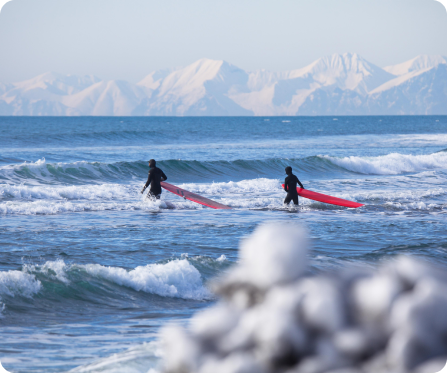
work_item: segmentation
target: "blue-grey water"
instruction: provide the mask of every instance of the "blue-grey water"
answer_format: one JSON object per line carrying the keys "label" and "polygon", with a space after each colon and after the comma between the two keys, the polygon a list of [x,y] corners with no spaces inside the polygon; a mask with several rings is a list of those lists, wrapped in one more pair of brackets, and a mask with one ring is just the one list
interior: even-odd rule
{"label": "blue-grey water", "polygon": [[[0,360],[5,368],[13,372],[63,372],[80,367],[77,371],[107,371],[108,367],[89,368],[129,349],[145,348],[146,360],[139,357],[142,373],[157,365],[159,357],[146,343],[156,340],[158,329],[169,322],[185,322],[193,313],[210,305],[214,299],[207,286],[209,280],[225,271],[238,260],[238,242],[260,223],[268,221],[299,221],[307,226],[313,242],[312,263],[314,271],[357,263],[371,265],[400,254],[416,256],[447,266],[447,117],[366,117],[184,118],[0,118]],[[233,207],[229,210],[211,210],[164,191],[161,201],[151,202],[139,193],[147,177],[147,160],[155,157],[171,183]],[[284,208],[281,182],[289,164],[307,189],[365,203],[361,209],[351,209],[323,204],[300,198],[300,208]]]}

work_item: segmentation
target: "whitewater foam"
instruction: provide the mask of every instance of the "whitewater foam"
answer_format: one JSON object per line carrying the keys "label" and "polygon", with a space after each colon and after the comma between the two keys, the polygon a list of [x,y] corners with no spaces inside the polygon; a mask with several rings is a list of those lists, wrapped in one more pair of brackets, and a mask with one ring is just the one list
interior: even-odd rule
{"label": "whitewater foam", "polygon": [[135,290],[167,297],[201,300],[211,299],[211,294],[204,286],[200,272],[186,259],[177,259],[161,264],[150,264],[130,270],[116,267],[103,266],[99,264],[67,264],[62,260],[48,261],[41,265],[31,264],[25,264],[22,271],[0,272],[0,294],[12,295],[19,293],[26,296],[30,296],[38,292],[41,287],[40,281],[36,279],[37,274],[48,280],[57,281],[69,286],[71,282],[70,278],[74,272],[83,272],[93,277]]}
{"label": "whitewater foam", "polygon": [[135,195],[136,188],[132,186],[125,186],[117,184],[86,185],[78,186],[37,186],[15,185],[5,184],[0,186],[0,200],[8,198],[27,200],[36,199],[65,200],[95,200],[100,199],[104,200],[123,199],[133,198]]}
{"label": "whitewater foam", "polygon": [[125,351],[117,353],[89,364],[70,370],[70,373],[97,373],[101,372],[114,373],[156,373],[161,372],[160,361],[163,352],[158,341],[152,341],[154,342],[145,343],[141,345],[135,346]]}
{"label": "whitewater foam", "polygon": [[90,281],[88,277],[92,276],[99,280],[108,282],[131,289],[165,297],[198,300],[207,300],[212,299],[212,295],[204,285],[201,273],[186,259],[179,259],[160,264],[152,264],[137,267],[131,271],[117,267],[109,267],[96,264],[81,265],[77,264],[67,264],[62,260],[48,261],[43,264],[24,264],[21,271],[14,271],[0,272],[0,317],[3,317],[3,312],[11,300],[1,298],[19,296],[31,298],[46,287],[46,291],[52,291],[53,286],[47,287],[46,283],[59,283],[69,288],[79,282],[79,276],[83,277],[85,281]]}
{"label": "whitewater foam", "polygon": [[32,297],[32,296],[40,291],[41,287],[41,282],[32,275],[21,271],[11,270],[6,272],[0,272],[0,295],[5,295],[13,297],[16,296]]}
{"label": "whitewater foam", "polygon": [[96,264],[92,264],[81,266],[86,272],[94,276],[110,281],[119,285],[128,287],[137,291],[141,291],[166,297],[172,297],[201,300],[210,299],[211,295],[207,289],[203,286],[202,279],[200,272],[185,259],[181,260],[174,260],[164,264],[151,264],[144,266],[140,266],[132,270],[128,271],[124,269],[115,267],[107,267]]}
{"label": "whitewater foam", "polygon": [[[117,184],[104,184],[66,187],[56,186],[0,186],[1,195],[6,201],[0,202],[0,214],[17,214],[24,215],[55,214],[71,212],[98,211],[131,211],[135,210],[152,211],[160,211],[168,209],[183,210],[202,209],[206,208],[194,202],[184,200],[167,192],[163,193],[161,200],[152,201],[139,193],[136,185],[125,186]],[[389,180],[389,187],[382,183],[379,189],[371,189],[371,183],[364,180],[354,180],[352,185],[340,184],[328,185],[314,182],[312,186],[313,190],[337,197],[369,204],[383,204],[396,203],[395,208],[410,209],[423,209],[422,205],[416,206],[421,202],[439,209],[443,205],[434,199],[444,196],[447,192],[444,188],[436,187],[429,189],[420,189],[417,184],[410,185],[411,180],[406,176],[398,176],[398,179]],[[238,182],[226,182],[206,184],[179,184],[182,188],[199,194],[238,209],[278,209],[283,207],[284,192],[281,187],[281,180],[259,178],[261,179],[245,180]],[[328,209],[339,208],[300,197],[300,206],[309,209]],[[439,184],[439,180],[427,170],[427,175],[420,176],[434,180],[433,186]],[[402,190],[401,184],[405,186]]]}
{"label": "whitewater foam", "polygon": [[396,153],[375,157],[362,157],[354,156],[339,158],[328,156],[319,156],[320,158],[328,160],[336,165],[357,173],[376,175],[393,175],[439,169],[447,169],[447,152],[440,152],[426,155],[407,155]]}
{"label": "whitewater foam", "polygon": [[63,260],[57,260],[55,261],[48,261],[42,265],[24,264],[23,267],[23,272],[32,275],[36,273],[43,274],[47,278],[59,281],[65,284],[69,284],[70,281],[68,280],[66,272],[68,268],[66,264]]}

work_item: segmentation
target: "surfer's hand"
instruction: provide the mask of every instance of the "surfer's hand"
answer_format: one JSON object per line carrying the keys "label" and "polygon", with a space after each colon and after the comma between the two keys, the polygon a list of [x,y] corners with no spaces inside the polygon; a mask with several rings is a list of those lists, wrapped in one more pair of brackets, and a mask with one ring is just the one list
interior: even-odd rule
{"label": "surfer's hand", "polygon": [[144,188],[141,190],[141,194],[143,194],[145,190],[145,188]]}

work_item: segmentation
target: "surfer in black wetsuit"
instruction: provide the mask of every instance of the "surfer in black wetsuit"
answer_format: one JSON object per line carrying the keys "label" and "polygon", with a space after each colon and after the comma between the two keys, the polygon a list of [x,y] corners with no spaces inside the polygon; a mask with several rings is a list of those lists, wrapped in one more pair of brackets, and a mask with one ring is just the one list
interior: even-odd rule
{"label": "surfer in black wetsuit", "polygon": [[156,167],[156,161],[152,158],[149,162],[149,166],[150,168],[147,181],[142,190],[141,189],[141,194],[143,194],[146,188],[150,185],[150,190],[148,196],[153,198],[160,199],[162,191],[161,187],[160,182],[167,180],[167,176],[164,173],[160,168]]}
{"label": "surfer in black wetsuit", "polygon": [[289,166],[285,168],[286,175],[287,174],[288,175],[285,179],[284,185],[284,189],[287,193],[287,195],[283,203],[288,205],[291,201],[293,201],[295,205],[299,205],[298,200],[297,185],[298,183],[303,190],[305,188],[304,187],[297,177],[292,172],[292,167]]}

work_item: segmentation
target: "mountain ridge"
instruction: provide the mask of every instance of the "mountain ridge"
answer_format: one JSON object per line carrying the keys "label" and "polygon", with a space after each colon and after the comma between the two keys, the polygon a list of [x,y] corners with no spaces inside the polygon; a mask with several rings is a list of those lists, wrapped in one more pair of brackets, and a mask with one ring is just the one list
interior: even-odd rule
{"label": "mountain ridge", "polygon": [[55,115],[68,116],[75,115],[128,116],[132,115],[149,116],[235,116],[318,115],[378,115],[447,114],[447,57],[422,55],[403,63],[383,68],[377,66],[355,53],[344,53],[323,57],[302,68],[283,72],[260,70],[249,72],[223,60],[201,59],[185,67],[155,71],[149,74],[136,84],[120,80],[104,81],[92,75],[79,76],[54,73],[45,73],[31,79],[16,83],[0,84],[0,115]]}

